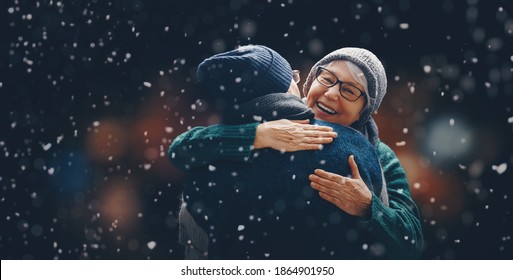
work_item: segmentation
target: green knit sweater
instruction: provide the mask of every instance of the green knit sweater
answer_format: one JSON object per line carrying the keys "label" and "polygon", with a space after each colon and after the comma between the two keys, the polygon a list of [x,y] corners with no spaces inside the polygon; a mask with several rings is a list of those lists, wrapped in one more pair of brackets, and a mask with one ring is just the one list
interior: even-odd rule
{"label": "green knit sweater", "polygon": [[[405,172],[394,152],[384,143],[378,141],[377,152],[384,173],[389,199],[389,206],[385,205],[377,196],[373,195],[370,219],[360,222],[383,246],[370,246],[370,250],[384,250],[384,256],[393,259],[415,259],[420,257],[423,244],[422,229],[417,208],[411,196],[409,186]],[[207,127],[196,127],[178,136],[172,143],[168,152],[169,159],[179,168],[184,170],[212,163],[219,160],[228,160],[246,162],[251,160],[252,147],[256,134],[256,128],[259,123],[250,123],[236,126],[222,125],[214,125]]]}

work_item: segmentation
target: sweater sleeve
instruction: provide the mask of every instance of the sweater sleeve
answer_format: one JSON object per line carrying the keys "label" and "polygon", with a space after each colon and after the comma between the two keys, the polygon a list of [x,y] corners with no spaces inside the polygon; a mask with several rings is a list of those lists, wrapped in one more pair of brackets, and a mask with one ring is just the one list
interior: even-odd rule
{"label": "sweater sleeve", "polygon": [[245,162],[249,161],[253,144],[256,136],[256,128],[259,123],[254,123],[239,125],[213,125],[206,127],[197,126],[190,130],[179,135],[171,144],[168,151],[168,158],[174,165],[183,170],[188,170],[195,167],[201,166],[221,160],[225,160]]}
{"label": "sweater sleeve", "polygon": [[405,172],[397,157],[391,149],[385,144],[379,141],[377,151],[383,168],[389,199],[389,206],[384,205],[382,201],[376,196],[372,197],[371,217],[368,223],[369,229],[373,236],[385,246],[386,250],[386,256],[395,259],[416,259],[420,257],[421,252],[423,245],[423,237],[421,224],[418,210],[411,196],[409,186]]}

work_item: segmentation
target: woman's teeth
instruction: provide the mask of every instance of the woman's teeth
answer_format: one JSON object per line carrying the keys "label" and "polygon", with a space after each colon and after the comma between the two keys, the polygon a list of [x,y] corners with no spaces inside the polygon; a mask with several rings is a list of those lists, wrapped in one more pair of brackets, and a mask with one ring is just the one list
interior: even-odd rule
{"label": "woman's teeth", "polygon": [[333,115],[337,113],[332,109],[323,104],[322,104],[318,102],[317,105],[321,110],[331,115]]}

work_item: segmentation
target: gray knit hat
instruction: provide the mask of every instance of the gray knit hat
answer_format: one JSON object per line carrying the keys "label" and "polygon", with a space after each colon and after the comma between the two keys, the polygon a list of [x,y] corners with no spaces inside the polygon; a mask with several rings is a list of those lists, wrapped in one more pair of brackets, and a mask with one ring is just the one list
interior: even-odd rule
{"label": "gray knit hat", "polygon": [[197,73],[199,81],[204,85],[209,92],[218,98],[224,100],[229,104],[240,104],[257,97],[272,93],[287,92],[292,80],[292,70],[290,65],[283,57],[273,50],[267,47],[259,45],[247,45],[234,50],[218,54],[206,59],[198,66]]}
{"label": "gray knit hat", "polygon": [[373,143],[377,138],[377,128],[372,118],[372,113],[378,109],[387,91],[387,79],[384,67],[379,59],[370,51],[362,48],[346,47],[334,51],[330,53],[317,62],[311,69],[303,86],[303,92],[306,96],[315,78],[318,66],[324,66],[334,61],[341,60],[352,62],[362,70],[368,83],[366,95],[367,103],[362,112],[358,121],[351,126],[360,131],[370,139]]}

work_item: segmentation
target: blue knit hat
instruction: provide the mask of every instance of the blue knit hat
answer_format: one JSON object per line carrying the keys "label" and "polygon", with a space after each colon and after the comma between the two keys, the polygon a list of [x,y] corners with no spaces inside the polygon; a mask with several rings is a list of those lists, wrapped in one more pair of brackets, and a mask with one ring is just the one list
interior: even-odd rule
{"label": "blue knit hat", "polygon": [[351,126],[364,134],[374,145],[378,137],[378,129],[371,115],[378,109],[387,91],[387,79],[385,70],[380,60],[370,51],[365,49],[352,47],[346,47],[334,51],[330,53],[317,62],[311,69],[305,82],[303,88],[303,92],[306,96],[316,76],[317,68],[339,60],[346,61],[350,61],[361,69],[365,76],[368,84],[366,95],[366,105],[361,113],[359,120]]}
{"label": "blue knit hat", "polygon": [[283,57],[273,50],[267,47],[259,45],[247,45],[231,51],[218,54],[206,59],[199,65],[197,70],[198,80],[205,86],[209,93],[225,101],[229,104],[239,104],[244,103],[254,98],[272,93],[287,92],[292,80],[292,70],[290,65]]}

